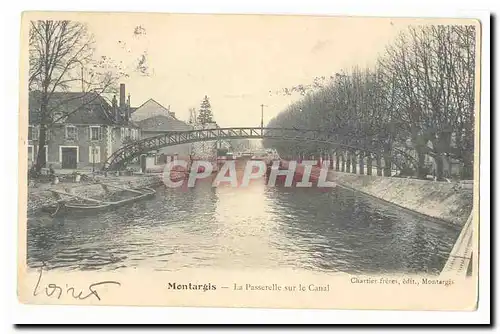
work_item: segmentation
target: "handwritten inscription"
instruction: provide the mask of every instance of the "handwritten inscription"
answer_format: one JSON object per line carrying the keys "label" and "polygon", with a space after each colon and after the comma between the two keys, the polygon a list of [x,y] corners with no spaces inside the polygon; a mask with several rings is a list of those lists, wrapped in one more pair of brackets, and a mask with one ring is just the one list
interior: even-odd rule
{"label": "handwritten inscription", "polygon": [[48,283],[46,284],[42,282],[43,272],[43,265],[40,269],[38,279],[36,284],[33,290],[33,296],[43,295],[54,298],[60,299],[64,296],[68,296],[77,300],[85,300],[89,298],[93,297],[100,301],[101,297],[98,292],[97,288],[106,286],[110,285],[121,286],[121,283],[116,281],[100,281],[92,283],[85,289],[77,288],[69,284],[64,284],[64,286],[59,285],[52,283]]}

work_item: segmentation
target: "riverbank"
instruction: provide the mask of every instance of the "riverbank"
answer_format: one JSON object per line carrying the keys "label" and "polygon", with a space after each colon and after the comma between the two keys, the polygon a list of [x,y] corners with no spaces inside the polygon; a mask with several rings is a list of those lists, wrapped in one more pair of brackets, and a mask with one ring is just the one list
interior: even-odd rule
{"label": "riverbank", "polygon": [[328,173],[328,180],[335,182],[340,186],[354,190],[401,207],[430,217],[439,219],[457,226],[463,226],[466,222],[469,216],[473,206],[473,191],[470,184],[465,185],[455,182],[436,182],[432,181],[415,179],[354,174],[332,171]]}
{"label": "riverbank", "polygon": [[[115,176],[99,177],[95,179],[95,182],[82,182],[80,183],[62,182],[56,185],[48,184],[36,184],[28,187],[28,191],[27,208],[28,214],[36,212],[45,206],[56,204],[57,200],[50,190],[55,190],[62,191],[85,197],[96,198],[102,197],[105,193],[104,188],[98,183],[103,183],[125,188],[155,187],[163,183],[162,178],[162,174],[149,174],[129,176]],[[120,191],[119,189],[109,188],[108,191]]]}

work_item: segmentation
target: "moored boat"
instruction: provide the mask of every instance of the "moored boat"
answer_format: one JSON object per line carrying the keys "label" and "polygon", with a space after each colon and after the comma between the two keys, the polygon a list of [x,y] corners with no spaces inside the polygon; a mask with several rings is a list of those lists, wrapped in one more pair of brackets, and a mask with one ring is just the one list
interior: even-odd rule
{"label": "moored boat", "polygon": [[[44,207],[42,211],[49,213],[53,217],[68,214],[91,214],[103,211],[107,209],[114,208],[133,203],[137,201],[152,197],[155,195],[156,191],[153,189],[145,187],[141,188],[133,188],[129,189],[112,186],[111,187],[122,189],[121,193],[127,193],[125,192],[133,193],[133,195],[123,199],[115,198],[117,199],[111,198],[104,200],[100,200],[52,190],[52,192],[62,195],[66,195],[72,199],[67,200],[60,198],[57,203],[57,204]],[[111,185],[102,185],[105,187]]]}

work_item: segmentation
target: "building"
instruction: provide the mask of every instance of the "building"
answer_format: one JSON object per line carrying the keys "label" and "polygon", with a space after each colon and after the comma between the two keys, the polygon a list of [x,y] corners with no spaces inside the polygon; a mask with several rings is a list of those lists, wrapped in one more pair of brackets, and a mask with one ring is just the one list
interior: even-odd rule
{"label": "building", "polygon": [[[168,131],[186,131],[194,129],[191,125],[179,120],[175,117],[175,113],[171,112],[170,108],[166,108],[153,99],[149,99],[139,107],[132,111],[132,118],[134,121],[141,129],[142,138],[153,137],[164,133]],[[156,154],[157,159],[156,162],[160,164],[167,162],[174,157],[186,159],[191,155],[192,150],[192,146],[190,143],[161,148]]]}
{"label": "building", "polygon": [[70,169],[93,168],[98,169],[109,156],[120,147],[128,142],[142,138],[140,128],[131,121],[130,94],[126,102],[125,95],[125,84],[120,84],[119,105],[115,95],[110,105],[103,96],[94,93],[72,92],[55,92],[50,100],[48,108],[51,116],[51,124],[46,134],[47,138],[44,148],[39,148],[40,110],[40,101],[41,93],[37,91],[30,92],[29,99],[28,159],[30,167],[34,162],[39,149],[43,149],[45,153],[45,166],[51,165],[55,168]]}
{"label": "building", "polygon": [[[170,110],[170,107],[165,107],[151,98],[137,108],[133,109],[131,116],[134,121],[141,129],[142,138],[157,136],[169,131],[187,131],[197,129],[214,129],[219,126],[214,122],[202,125],[197,123],[193,124],[188,124],[176,118],[175,113]],[[170,161],[175,158],[184,160],[195,159],[212,159],[216,157],[218,147],[230,147],[227,143],[219,141],[208,141],[206,142],[198,142],[178,145],[161,148],[156,152],[149,152],[154,154],[156,158],[156,164],[163,164]],[[146,169],[152,166],[148,165]]]}
{"label": "building", "polygon": [[167,108],[162,105],[153,99],[151,98],[145,102],[137,108],[133,108],[132,111],[131,117],[134,122],[136,122],[156,116],[164,116],[170,118],[176,119],[175,113],[170,111],[170,106]]}

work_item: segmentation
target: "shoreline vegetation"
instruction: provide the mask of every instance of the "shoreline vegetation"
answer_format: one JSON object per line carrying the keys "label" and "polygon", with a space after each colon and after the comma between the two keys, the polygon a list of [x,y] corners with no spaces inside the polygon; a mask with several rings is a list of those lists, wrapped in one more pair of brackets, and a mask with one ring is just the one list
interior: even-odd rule
{"label": "shoreline vegetation", "polygon": [[479,32],[475,25],[433,25],[411,26],[394,40],[378,58],[375,65],[369,68],[354,67],[314,78],[313,84],[302,84],[281,89],[277,94],[302,96],[298,101],[290,105],[266,125],[271,128],[292,128],[328,131],[334,142],[295,141],[267,138],[263,140],[264,148],[275,148],[282,157],[301,158],[315,156],[336,156],[338,165],[340,159],[343,166],[342,170],[356,169],[357,164],[376,165],[383,168],[386,176],[395,166],[403,175],[424,179],[430,174],[440,181],[452,178],[467,180],[473,179],[474,150],[475,99],[476,37]]}

